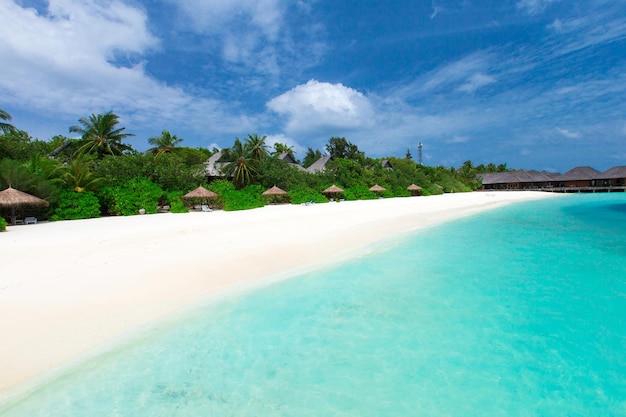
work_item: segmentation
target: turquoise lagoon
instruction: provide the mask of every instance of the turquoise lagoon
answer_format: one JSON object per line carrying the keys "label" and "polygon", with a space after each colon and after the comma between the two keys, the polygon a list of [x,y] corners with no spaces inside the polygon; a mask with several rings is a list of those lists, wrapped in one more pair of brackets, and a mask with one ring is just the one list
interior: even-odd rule
{"label": "turquoise lagoon", "polygon": [[0,406],[1,416],[302,416],[626,416],[626,194],[619,194],[564,195],[553,199],[516,204],[406,235],[376,245],[348,261],[203,306],[143,333],[99,356],[73,367],[23,397]]}

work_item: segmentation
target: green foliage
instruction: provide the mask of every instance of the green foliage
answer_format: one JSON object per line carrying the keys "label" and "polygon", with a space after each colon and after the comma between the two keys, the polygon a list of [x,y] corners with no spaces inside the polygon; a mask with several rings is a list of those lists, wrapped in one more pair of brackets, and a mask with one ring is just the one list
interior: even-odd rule
{"label": "green foliage", "polygon": [[224,180],[219,180],[211,183],[208,188],[212,191],[218,194],[218,198],[213,201],[211,207],[222,208],[226,211],[232,211],[256,208],[266,206],[266,202],[262,195],[264,189],[259,185],[250,185],[241,189],[235,189],[232,183]]}
{"label": "green foliage", "polygon": [[0,232],[5,231],[7,226],[7,221],[3,218],[5,217],[0,217]]}
{"label": "green foliage", "polygon": [[292,204],[300,204],[309,202],[322,203],[328,202],[328,198],[315,189],[306,187],[296,188],[289,191],[288,193]]}
{"label": "green foliage", "polygon": [[98,199],[93,192],[89,191],[79,192],[69,189],[63,189],[60,193],[57,205],[50,219],[54,221],[63,220],[72,220],[79,219],[96,218],[100,216],[100,204]]}
{"label": "green foliage", "polygon": [[320,150],[313,150],[310,146],[307,150],[307,151],[303,160],[302,165],[303,167],[307,168],[322,157],[322,154]]}
{"label": "green foliage", "polygon": [[166,194],[166,201],[170,207],[170,212],[175,213],[185,213],[189,211],[187,207],[186,207],[182,198],[185,193],[178,191],[173,191],[175,192],[170,192]]}
{"label": "green foliage", "polygon": [[164,193],[161,187],[146,178],[135,178],[116,185],[107,186],[102,189],[100,193],[100,199],[104,207],[109,214],[116,215],[125,215],[125,216],[138,214],[140,209],[144,209],[147,214],[156,213],[158,204]]}
{"label": "green foliage", "polygon": [[88,118],[82,118],[78,120],[81,125],[70,126],[69,132],[80,133],[82,136],[77,154],[83,154],[88,153],[97,155],[101,157],[105,155],[122,155],[123,152],[132,150],[131,146],[122,143],[122,139],[135,135],[124,132],[125,128],[118,128],[119,120],[119,116],[110,111],[104,114],[92,115]]}
{"label": "green foliage", "polygon": [[326,147],[326,151],[334,158],[338,158],[347,159],[363,163],[365,159],[364,153],[360,151],[356,145],[348,141],[343,137],[331,137]]}
{"label": "green foliage", "polygon": [[367,200],[378,199],[378,195],[374,192],[370,191],[368,187],[360,185],[357,185],[346,189],[345,190],[343,197],[346,200]]}
{"label": "green foliage", "polygon": [[10,130],[0,135],[0,159],[9,158],[16,160],[25,161],[31,158],[31,156],[38,153],[47,155],[50,151],[51,147],[47,142],[34,139],[25,131],[17,130]]}
{"label": "green foliage", "polygon": [[172,135],[168,130],[163,130],[161,136],[148,138],[148,142],[154,146],[147,151],[156,155],[173,152],[178,150],[177,145],[183,141],[183,139],[176,136],[178,135]]}

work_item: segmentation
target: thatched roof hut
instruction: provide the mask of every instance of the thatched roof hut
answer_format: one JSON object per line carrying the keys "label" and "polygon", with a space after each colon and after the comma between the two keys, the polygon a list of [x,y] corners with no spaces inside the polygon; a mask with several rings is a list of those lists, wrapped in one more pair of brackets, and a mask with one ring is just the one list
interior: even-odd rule
{"label": "thatched roof hut", "polygon": [[383,187],[377,184],[374,185],[368,190],[376,193],[380,193],[388,191]]}
{"label": "thatched roof hut", "polygon": [[339,193],[343,193],[344,191],[344,190],[334,184],[323,191],[322,192],[322,193],[327,194]]}
{"label": "thatched roof hut", "polygon": [[188,199],[207,199],[214,198],[218,197],[218,195],[212,191],[207,189],[202,186],[198,187],[192,191],[184,195],[183,198]]}
{"label": "thatched roof hut", "polygon": [[271,199],[273,203],[277,203],[280,199],[282,201],[286,199],[282,198],[288,195],[288,193],[284,190],[283,190],[275,185],[261,194],[266,197],[271,197]]}
{"label": "thatched roof hut", "polygon": [[287,195],[287,192],[283,190],[275,185],[261,194],[264,196],[276,196]]}
{"label": "thatched roof hut", "polygon": [[423,188],[415,184],[411,184],[411,185],[407,187],[407,189],[413,196],[420,195],[423,189]]}
{"label": "thatched roof hut", "polygon": [[0,207],[6,207],[11,209],[11,223],[15,225],[16,221],[15,208],[22,206],[41,206],[48,207],[48,202],[42,199],[24,192],[14,189],[10,185],[8,188],[0,192]]}

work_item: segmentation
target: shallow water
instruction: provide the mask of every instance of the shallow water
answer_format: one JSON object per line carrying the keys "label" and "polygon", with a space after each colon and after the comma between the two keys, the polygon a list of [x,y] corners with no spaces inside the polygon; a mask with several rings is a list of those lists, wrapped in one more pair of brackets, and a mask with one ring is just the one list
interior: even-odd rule
{"label": "shallow water", "polygon": [[1,416],[475,416],[626,416],[626,195],[622,194],[568,195],[536,202],[523,203],[442,225],[375,246],[370,253],[351,261],[279,283],[202,308],[146,332],[129,342],[60,376],[23,399],[0,407]]}

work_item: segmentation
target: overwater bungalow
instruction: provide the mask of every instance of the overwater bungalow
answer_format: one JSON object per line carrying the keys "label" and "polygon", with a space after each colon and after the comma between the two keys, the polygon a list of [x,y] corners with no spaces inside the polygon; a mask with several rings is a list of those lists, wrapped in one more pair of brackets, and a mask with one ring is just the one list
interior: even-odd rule
{"label": "overwater bungalow", "polygon": [[588,166],[580,166],[572,169],[563,174],[528,170],[520,170],[480,174],[476,177],[481,181],[483,190],[539,190],[555,192],[613,192],[626,190],[626,166],[616,166],[602,173]]}

